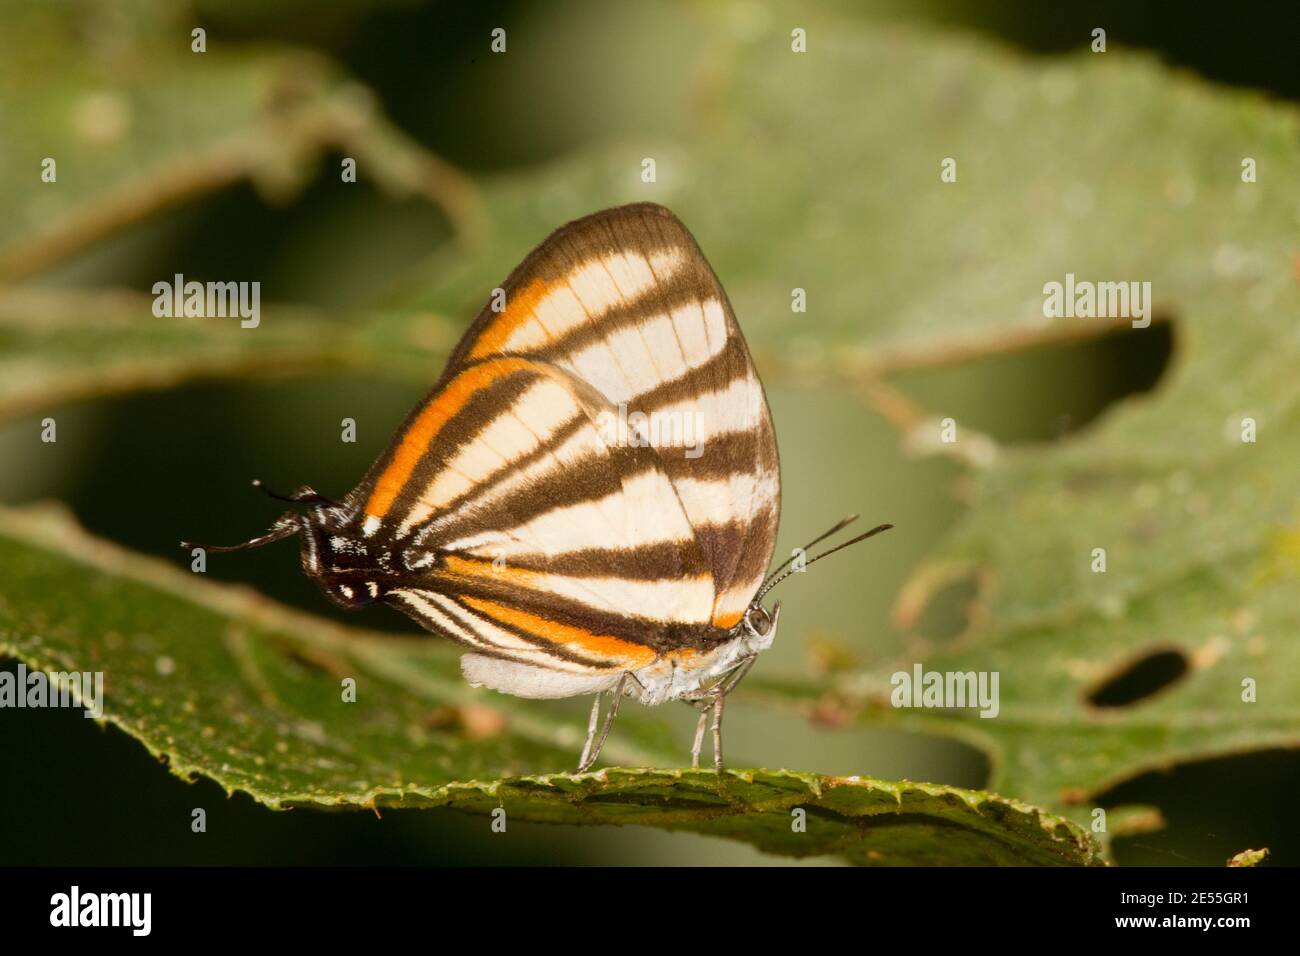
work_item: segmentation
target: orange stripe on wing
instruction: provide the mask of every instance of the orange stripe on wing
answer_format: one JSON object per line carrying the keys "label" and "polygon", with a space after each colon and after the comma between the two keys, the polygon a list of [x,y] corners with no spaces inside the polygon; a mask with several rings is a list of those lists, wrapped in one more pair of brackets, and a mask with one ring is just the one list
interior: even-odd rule
{"label": "orange stripe on wing", "polygon": [[485,328],[478,338],[470,354],[470,359],[477,359],[502,352],[510,336],[528,321],[535,320],[534,308],[548,293],[548,285],[540,279],[535,278],[528,286],[516,293],[499,317]]}
{"label": "orange stripe on wing", "polygon": [[613,636],[596,634],[583,628],[567,625],[491,601],[462,595],[461,600],[469,606],[501,623],[516,627],[561,646],[568,646],[613,659],[622,666],[630,668],[643,666],[654,661],[657,654],[648,647]]}
{"label": "orange stripe on wing", "polygon": [[470,367],[456,377],[431,401],[424,407],[402,436],[399,445],[390,462],[378,478],[365,507],[366,514],[377,517],[385,516],[434,439],[449,420],[460,411],[475,393],[508,375],[532,367],[532,363],[524,359],[501,359]]}
{"label": "orange stripe on wing", "polygon": [[729,629],[737,625],[743,617],[743,612],[735,612],[726,614],[716,613],[712,620],[713,626],[720,628]]}

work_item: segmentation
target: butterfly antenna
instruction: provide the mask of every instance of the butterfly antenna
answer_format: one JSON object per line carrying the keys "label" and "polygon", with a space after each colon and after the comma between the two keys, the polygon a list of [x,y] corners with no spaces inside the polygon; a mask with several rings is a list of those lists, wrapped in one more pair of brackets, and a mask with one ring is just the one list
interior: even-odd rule
{"label": "butterfly antenna", "polygon": [[[883,524],[836,546],[808,560],[803,567],[805,568],[820,560],[848,547],[894,527],[892,524]],[[768,580],[760,589],[753,600],[755,604],[761,602],[762,598],[776,586],[796,571],[791,568]],[[832,532],[828,532],[813,542],[820,541]],[[838,526],[842,527],[853,519],[847,519]]]}
{"label": "butterfly antenna", "polygon": [[308,486],[303,486],[294,491],[291,495],[285,495],[275,492],[264,485],[260,479],[254,479],[251,483],[253,487],[257,489],[273,499],[292,504],[331,505],[337,504],[332,500],[327,498]]}
{"label": "butterfly antenna", "polygon": [[[290,514],[281,517],[272,527],[269,532],[237,545],[227,546],[206,545],[187,541],[180,542],[180,546],[185,549],[200,548],[208,552],[218,553],[238,551],[259,547],[279,541],[298,533],[301,528],[296,515]],[[254,479],[251,485],[272,499],[296,505],[335,505],[333,501],[317,493],[307,485],[298,489],[291,495],[282,495],[268,488],[258,479]]]}
{"label": "butterfly antenna", "polygon": [[805,552],[816,544],[833,535],[860,518],[859,514],[851,514],[842,519],[831,528],[814,539],[795,552],[769,574],[763,583],[765,585],[795,560],[796,555],[800,552]]}
{"label": "butterfly antenna", "polygon": [[286,515],[277,521],[268,533],[254,538],[240,544],[229,546],[218,546],[208,545],[187,541],[180,541],[180,547],[187,549],[200,548],[209,553],[231,552],[256,548],[279,541],[292,536],[299,532],[300,525],[295,515]]}

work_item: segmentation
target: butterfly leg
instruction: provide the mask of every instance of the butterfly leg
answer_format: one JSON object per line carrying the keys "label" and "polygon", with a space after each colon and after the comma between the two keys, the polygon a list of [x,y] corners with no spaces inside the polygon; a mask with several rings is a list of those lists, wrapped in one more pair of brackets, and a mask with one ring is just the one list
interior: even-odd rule
{"label": "butterfly leg", "polygon": [[698,768],[704,736],[707,726],[709,711],[707,706],[696,704],[696,708],[700,710],[700,716],[698,721],[691,754],[692,760],[692,768]]}
{"label": "butterfly leg", "polygon": [[[718,684],[711,696],[713,723],[712,733],[713,739],[715,772],[721,773],[723,766],[721,725],[726,698],[747,674],[756,659],[756,654],[747,658]],[[693,766],[697,767],[705,724],[710,708],[702,708],[700,720],[698,724],[695,745],[693,752]]]}
{"label": "butterfly leg", "polygon": [[715,772],[721,773],[723,767],[721,726],[726,694],[718,693],[714,698],[712,707],[713,719],[712,735],[713,737],[714,759]]}
{"label": "butterfly leg", "polygon": [[757,655],[751,655],[743,660],[741,664],[726,677],[720,685],[722,696],[729,695],[747,674],[757,659]]}
{"label": "butterfly leg", "polygon": [[594,698],[589,720],[586,738],[579,762],[579,772],[589,764],[588,760],[594,741],[598,724],[599,716],[601,695],[598,693]]}
{"label": "butterfly leg", "polygon": [[629,675],[625,672],[620,677],[612,692],[612,701],[603,723],[599,737],[592,748],[590,731],[594,730],[599,704],[599,694],[594,704],[589,729],[587,745],[584,749],[577,772],[585,772],[595,763],[607,738],[619,708]]}

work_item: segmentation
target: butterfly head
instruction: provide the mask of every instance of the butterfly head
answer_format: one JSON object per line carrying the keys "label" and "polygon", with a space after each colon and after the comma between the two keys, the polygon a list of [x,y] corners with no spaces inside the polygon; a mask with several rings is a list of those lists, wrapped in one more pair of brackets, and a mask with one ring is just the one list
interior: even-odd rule
{"label": "butterfly head", "polygon": [[319,586],[326,597],[334,603],[348,609],[361,608],[381,600],[387,589],[389,559],[382,546],[357,534],[346,509],[315,509],[298,516],[301,526],[301,559],[304,570]]}
{"label": "butterfly head", "polygon": [[303,568],[333,603],[349,609],[363,607],[383,598],[387,555],[370,553],[379,546],[363,538],[354,527],[355,509],[324,497],[308,486],[302,486],[287,496],[275,494],[254,480],[253,485],[275,499],[291,503],[294,507],[275,521],[267,533],[233,546],[198,545],[191,542],[181,542],[181,547],[202,549],[209,552],[227,552],[251,549],[299,535]]}
{"label": "butterfly head", "polygon": [[769,612],[757,599],[746,610],[739,627],[748,647],[755,653],[768,649],[774,641],[780,616],[781,604],[778,600]]}

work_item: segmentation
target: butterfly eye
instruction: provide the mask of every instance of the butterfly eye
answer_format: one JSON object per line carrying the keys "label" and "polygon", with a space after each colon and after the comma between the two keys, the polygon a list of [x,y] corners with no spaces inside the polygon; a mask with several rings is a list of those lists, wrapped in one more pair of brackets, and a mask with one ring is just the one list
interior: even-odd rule
{"label": "butterfly eye", "polygon": [[751,635],[756,638],[766,637],[770,632],[772,624],[772,619],[766,609],[759,605],[753,605],[745,613],[744,622]]}

